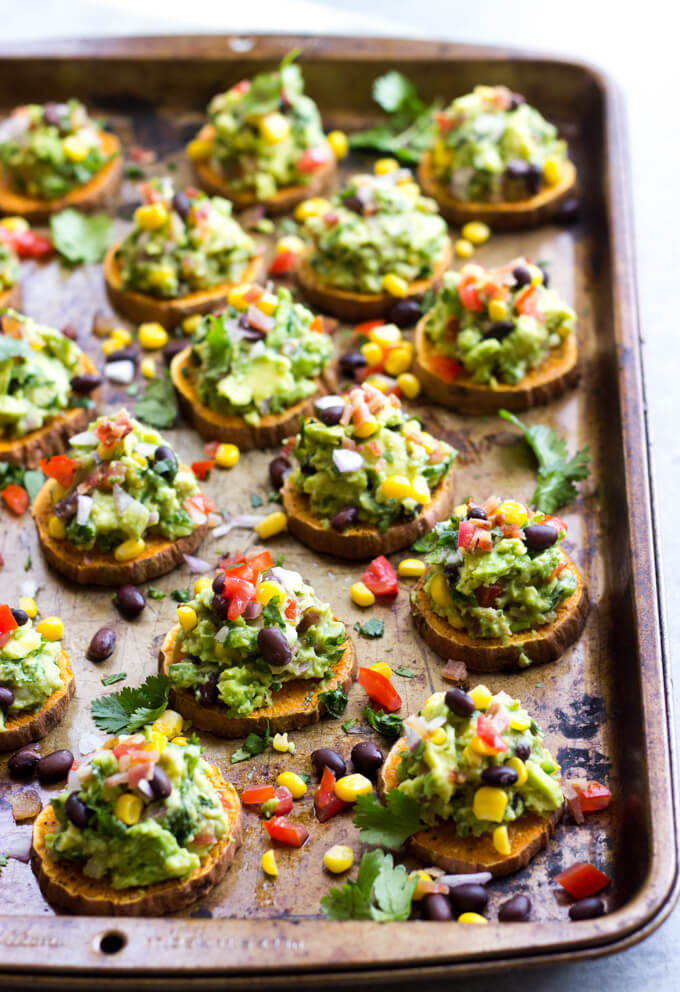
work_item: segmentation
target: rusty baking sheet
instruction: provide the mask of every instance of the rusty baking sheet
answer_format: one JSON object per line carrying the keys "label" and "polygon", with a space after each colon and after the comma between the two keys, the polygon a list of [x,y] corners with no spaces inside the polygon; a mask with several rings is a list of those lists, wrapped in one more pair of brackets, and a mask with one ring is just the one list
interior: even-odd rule
{"label": "rusty baking sheet", "polygon": [[[195,908],[176,917],[135,921],[58,917],[43,900],[28,866],[11,860],[0,876],[0,978],[22,988],[35,981],[86,988],[94,970],[101,988],[180,988],[191,974],[192,988],[237,987],[253,979],[272,986],[293,975],[302,985],[332,974],[334,983],[417,979],[602,954],[626,946],[650,932],[668,913],[675,897],[677,865],[673,752],[666,661],[663,649],[632,260],[626,150],[616,92],[586,66],[501,51],[425,42],[277,37],[215,37],[72,42],[0,50],[1,112],[19,103],[76,96],[107,115],[126,147],[134,144],[155,149],[159,163],[148,171],[188,178],[182,152],[211,96],[300,45],[308,92],[319,102],[326,127],[358,127],[376,116],[370,95],[372,78],[391,67],[401,68],[415,81],[425,99],[454,97],[479,82],[504,83],[521,92],[561,126],[579,168],[584,207],[584,222],[569,231],[548,225],[534,232],[494,236],[476,257],[493,264],[520,253],[548,262],[552,281],[578,312],[584,374],[580,388],[549,407],[526,414],[528,423],[548,422],[568,437],[570,450],[590,444],[593,471],[577,502],[563,513],[569,525],[567,547],[586,577],[593,605],[584,636],[559,662],[512,676],[487,676],[491,688],[522,696],[545,730],[567,778],[581,774],[608,781],[615,798],[609,810],[579,826],[561,824],[549,849],[517,876],[492,883],[489,918],[508,894],[525,891],[533,898],[533,923],[468,927],[416,921],[402,924],[328,923],[319,914],[319,898],[335,882],[322,870],[322,853],[334,842],[357,843],[350,815],[313,825],[311,794],[297,804],[295,817],[312,825],[310,841],[301,851],[280,851],[278,880],[265,879],[258,864],[266,843],[257,817],[245,812],[246,840],[225,880]],[[8,599],[27,574],[39,582],[41,612],[62,615],[77,682],[76,697],[62,725],[43,744],[44,751],[68,745],[76,752],[82,735],[94,731],[88,702],[103,691],[101,675],[125,670],[132,685],[155,669],[158,644],[175,617],[173,600],[150,600],[141,619],[127,624],[112,609],[110,591],[76,588],[46,570],[29,516],[17,522],[3,514],[0,534],[2,598]],[[457,496],[503,493],[528,500],[533,490],[533,470],[515,431],[496,417],[460,417],[423,402],[415,405],[430,430],[458,447]],[[94,265],[68,271],[53,265],[25,269],[25,311],[58,327],[72,321],[92,359],[101,361],[100,343],[91,336],[93,314],[107,308],[101,273]],[[372,642],[354,636],[361,664],[383,659],[416,671],[416,679],[395,678],[407,712],[415,711],[432,691],[442,688],[441,662],[414,634],[408,608],[409,581],[402,581],[395,604],[371,611],[385,620],[385,637]],[[232,767],[227,757],[237,745],[202,734],[209,759],[217,761],[237,787],[272,776],[283,767],[309,770],[308,754],[323,742],[347,756],[358,737],[343,733],[339,721],[328,720],[294,734],[298,752],[290,759],[271,753]],[[349,626],[367,617],[348,598],[358,566],[319,556],[284,535],[269,542],[272,550],[309,579]],[[610,913],[597,920],[572,924],[550,878],[575,860],[595,861],[614,878],[607,896]],[[247,454],[228,476],[216,471],[205,489],[221,510],[251,513],[251,494],[258,493],[267,512],[269,452]],[[120,637],[114,657],[97,667],[85,659],[86,644],[102,622],[112,623]],[[187,462],[200,457],[203,443],[189,426],[181,423],[169,436]],[[10,795],[20,787],[8,781],[5,763],[0,764],[0,833],[10,819]],[[254,535],[246,532],[203,544],[203,556],[254,543]],[[135,204],[135,185],[126,181],[118,214],[121,231]],[[167,591],[190,584],[188,571],[184,567],[153,584]],[[355,687],[345,717],[359,716],[365,694]],[[108,389],[106,408],[132,402],[125,392]],[[341,328],[336,335],[340,352],[348,332]]]}

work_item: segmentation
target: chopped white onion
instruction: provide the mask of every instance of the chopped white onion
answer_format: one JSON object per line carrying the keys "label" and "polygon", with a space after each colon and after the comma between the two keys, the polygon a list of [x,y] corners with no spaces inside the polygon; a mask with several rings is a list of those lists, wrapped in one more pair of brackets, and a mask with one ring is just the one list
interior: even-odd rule
{"label": "chopped white onion", "polygon": [[275,321],[273,317],[266,314],[255,305],[250,305],[247,314],[247,318],[250,325],[258,330],[268,333],[275,325]]}
{"label": "chopped white onion", "polygon": [[86,732],[79,738],[78,745],[78,749],[81,756],[86,755],[101,748],[105,739],[101,735]]}
{"label": "chopped white onion", "polygon": [[122,385],[128,385],[133,381],[135,374],[135,366],[132,361],[127,359],[105,363],[105,373],[110,382]]}
{"label": "chopped white onion", "polygon": [[344,406],[345,402],[344,397],[337,395],[330,394],[328,395],[322,396],[315,400],[315,407],[322,410],[331,407],[336,407],[340,405]]}
{"label": "chopped white onion", "polygon": [[352,473],[360,470],[364,464],[364,458],[357,452],[345,449],[335,449],[332,456],[333,462],[335,466],[340,473]]}
{"label": "chopped white onion", "polygon": [[0,836],[0,851],[4,852],[6,856],[26,863],[29,861],[32,842],[32,836],[33,830],[32,826],[19,826],[7,834]]}
{"label": "chopped white onion", "polygon": [[209,571],[213,568],[213,565],[209,562],[205,560],[188,554],[184,554],[183,557],[192,574],[197,574]]}
{"label": "chopped white onion", "polygon": [[193,523],[199,526],[204,524],[207,520],[207,515],[192,504],[190,502],[185,508],[188,516],[189,516]]}
{"label": "chopped white onion", "polygon": [[421,737],[415,729],[408,724],[404,724],[404,729],[407,743],[409,750],[413,750],[421,741]]}
{"label": "chopped white onion", "polygon": [[300,589],[303,582],[301,575],[295,571],[283,568],[279,566],[275,566],[270,569],[269,573],[272,578],[277,581],[289,592],[295,592]]}
{"label": "chopped white onion", "polygon": [[77,768],[71,768],[67,778],[67,788],[72,792],[76,792],[80,790],[81,780]]}
{"label": "chopped white onion", "polygon": [[250,359],[253,360],[258,358],[265,354],[266,348],[264,340],[258,340],[252,347],[250,351]]}
{"label": "chopped white onion", "polygon": [[149,512],[147,524],[149,527],[154,526],[159,523],[160,516],[158,510],[153,510]]}
{"label": "chopped white onion", "polygon": [[70,442],[71,445],[80,446],[95,446],[98,444],[98,440],[94,432],[89,431],[85,431],[71,437]]}
{"label": "chopped white onion", "polygon": [[116,512],[119,516],[123,515],[128,507],[135,501],[133,497],[123,489],[117,482],[113,487],[113,498]]}
{"label": "chopped white onion", "polygon": [[77,499],[77,504],[76,521],[79,526],[83,526],[88,522],[93,504],[93,498],[83,494],[78,494]]}
{"label": "chopped white onion", "polygon": [[24,419],[25,428],[28,430],[34,430],[40,427],[42,422],[42,415],[37,411],[30,410],[26,415]]}
{"label": "chopped white onion", "polygon": [[154,455],[157,448],[157,445],[147,442],[137,442],[135,448],[136,452],[146,458],[148,458]]}
{"label": "chopped white onion", "polygon": [[148,780],[143,779],[138,782],[136,787],[146,798],[150,799],[154,799],[154,794],[150,784]]}
{"label": "chopped white onion", "polygon": [[451,889],[464,884],[474,884],[485,885],[491,880],[492,876],[490,872],[479,872],[477,873],[440,875],[437,881],[446,885]]}
{"label": "chopped white onion", "polygon": [[216,632],[215,636],[215,640],[219,643],[223,643],[229,633],[230,628],[227,626],[223,626]]}
{"label": "chopped white onion", "polygon": [[263,517],[251,514],[240,514],[235,516],[230,520],[212,531],[212,536],[218,538],[227,535],[233,529],[252,529]]}
{"label": "chopped white onion", "polygon": [[208,514],[207,523],[210,528],[214,528],[224,519],[220,513],[212,512]]}
{"label": "chopped white onion", "polygon": [[23,597],[34,598],[39,588],[38,582],[32,578],[28,578],[23,581],[21,587],[20,592]]}

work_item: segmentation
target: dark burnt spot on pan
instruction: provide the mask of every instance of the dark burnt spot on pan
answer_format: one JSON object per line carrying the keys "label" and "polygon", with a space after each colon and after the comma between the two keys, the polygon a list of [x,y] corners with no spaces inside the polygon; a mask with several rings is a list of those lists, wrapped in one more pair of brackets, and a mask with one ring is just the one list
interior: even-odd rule
{"label": "dark burnt spot on pan", "polygon": [[135,141],[144,148],[152,148],[160,158],[177,151],[178,147],[182,147],[196,136],[197,127],[195,122],[179,123],[171,118],[151,112],[134,118],[133,123],[133,129]]}
{"label": "dark burnt spot on pan", "polygon": [[573,778],[585,778],[600,782],[607,782],[611,775],[611,760],[599,750],[585,747],[570,747],[566,746],[557,749],[556,758],[560,767],[563,781]]}
{"label": "dark burnt spot on pan", "polygon": [[196,919],[211,919],[213,915],[212,911],[206,907],[200,906],[191,912],[190,917]]}
{"label": "dark burnt spot on pan", "polygon": [[555,710],[555,722],[552,729],[557,733],[571,740],[585,739],[587,740],[596,736],[601,725],[606,722],[606,710],[604,698],[587,694],[579,699],[572,701],[569,705],[569,713],[559,708]]}

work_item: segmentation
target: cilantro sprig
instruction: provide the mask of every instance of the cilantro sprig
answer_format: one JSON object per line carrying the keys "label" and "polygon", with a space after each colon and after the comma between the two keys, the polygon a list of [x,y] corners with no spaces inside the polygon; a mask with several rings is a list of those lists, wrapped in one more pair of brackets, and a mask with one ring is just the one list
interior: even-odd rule
{"label": "cilantro sprig", "polygon": [[149,426],[161,429],[173,428],[179,412],[174,388],[168,375],[167,375],[150,380],[142,396],[135,404],[134,411],[137,418]]}
{"label": "cilantro sprig", "polygon": [[364,843],[381,846],[393,849],[401,847],[405,840],[424,827],[420,817],[420,810],[418,802],[398,789],[390,789],[386,796],[384,805],[371,794],[358,797],[355,806],[354,825],[360,829],[359,840]]}
{"label": "cilantro sprig", "polygon": [[373,86],[373,98],[389,116],[388,120],[351,135],[349,140],[351,148],[372,150],[393,156],[406,165],[417,164],[423,151],[430,147],[434,139],[434,113],[438,108],[438,104],[429,106],[421,100],[413,83],[405,76],[395,69],[375,79]]}
{"label": "cilantro sprig", "polygon": [[319,694],[319,699],[324,705],[329,716],[333,718],[338,719],[345,711],[348,701],[347,696],[340,684],[335,689],[326,691]]}
{"label": "cilantro sprig", "polygon": [[376,639],[382,637],[384,633],[384,621],[376,617],[371,617],[363,624],[357,621],[354,625],[354,630],[361,637],[368,639]]}
{"label": "cilantro sprig", "polygon": [[126,687],[117,692],[92,700],[91,711],[95,724],[100,730],[112,734],[128,734],[133,733],[145,725],[156,720],[167,707],[170,684],[169,677],[162,675],[150,675],[140,687]]}
{"label": "cilantro sprig", "polygon": [[269,731],[269,721],[266,721],[264,735],[259,735],[253,732],[247,735],[242,745],[235,751],[231,754],[230,761],[233,764],[245,761],[264,752],[271,743],[273,739]]}
{"label": "cilantro sprig", "polygon": [[331,920],[368,919],[382,922],[408,919],[417,879],[411,878],[403,865],[394,865],[392,856],[378,849],[364,853],[360,864],[357,880],[345,882],[342,886],[333,888],[321,900],[321,908],[325,915]]}
{"label": "cilantro sprig", "polygon": [[86,215],[73,208],[68,208],[50,217],[51,234],[55,248],[63,259],[72,264],[87,263],[100,263],[113,240],[114,226],[111,217],[107,214]]}
{"label": "cilantro sprig", "polygon": [[389,740],[394,740],[401,736],[403,729],[403,719],[397,713],[392,713],[386,714],[383,709],[373,710],[370,705],[366,705],[362,711],[361,715],[368,723],[371,728]]}

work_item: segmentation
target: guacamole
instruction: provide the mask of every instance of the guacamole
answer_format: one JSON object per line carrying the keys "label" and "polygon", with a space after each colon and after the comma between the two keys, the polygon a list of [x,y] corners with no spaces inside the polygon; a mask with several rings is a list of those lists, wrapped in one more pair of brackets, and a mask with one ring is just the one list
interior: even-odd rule
{"label": "guacamole", "polygon": [[317,379],[331,358],[333,348],[331,338],[324,333],[323,322],[302,305],[293,301],[289,290],[280,287],[275,296],[253,286],[244,297],[240,295],[221,315],[205,317],[195,335],[191,354],[197,390],[201,402],[220,413],[241,416],[249,423],[258,424],[262,415],[281,413],[318,391]]}
{"label": "guacamole", "polygon": [[133,228],[122,241],[116,252],[123,288],[166,299],[173,299],[220,285],[239,281],[247,265],[257,253],[255,243],[232,216],[230,201],[220,197],[209,197],[194,189],[175,193],[170,179],[151,179],[143,188],[145,203],[135,211]]}
{"label": "guacamole", "polygon": [[[31,620],[27,619],[22,625],[0,635],[0,686],[10,691],[13,701],[5,707],[0,705],[0,731],[4,729],[6,720],[24,713],[38,711],[53,693],[64,687],[57,659],[61,651],[61,642],[46,639],[35,629]],[[8,607],[1,606],[2,611],[7,612]]]}
{"label": "guacamole", "polygon": [[457,453],[453,448],[421,429],[419,421],[408,416],[395,395],[386,396],[366,382],[362,387],[353,388],[347,396],[325,397],[317,403],[317,415],[302,422],[293,453],[300,466],[290,475],[294,488],[308,497],[311,513],[327,525],[342,530],[335,518],[342,510],[346,525],[371,525],[383,532],[395,522],[412,520],[431,500],[432,493],[449,472]]}
{"label": "guacamole", "polygon": [[0,236],[0,293],[10,289],[18,283],[20,278],[20,264],[18,256],[6,242],[2,241]]}
{"label": "guacamole", "polygon": [[0,162],[12,187],[22,195],[47,200],[57,199],[90,181],[110,160],[101,150],[100,130],[96,122],[89,117],[85,107],[78,100],[72,99],[65,103],[29,104],[18,108],[0,124]]}
{"label": "guacamole", "polygon": [[176,687],[194,692],[198,702],[213,705],[221,702],[230,717],[242,717],[273,703],[273,695],[288,681],[298,679],[324,681],[330,678],[333,665],[345,652],[347,636],[344,624],[334,619],[328,604],[321,602],[312,589],[296,572],[272,566],[270,552],[263,552],[247,558],[238,552],[221,562],[214,582],[178,611],[181,623],[176,646],[187,657],[169,666],[168,676]]}
{"label": "guacamole", "polygon": [[181,737],[168,741],[161,732],[147,725],[142,732],[108,739],[101,748],[81,761],[69,779],[69,786],[50,801],[59,824],[57,830],[46,837],[46,847],[52,857],[81,862],[84,875],[98,880],[108,875],[113,889],[123,889],[183,878],[199,868],[201,861],[229,830],[229,821],[218,792],[210,781],[209,767],[201,755],[202,749],[195,739],[187,742]]}
{"label": "guacamole", "polygon": [[[493,696],[485,686],[477,686],[469,695],[459,690],[437,692],[428,699],[417,717],[404,720],[408,746],[402,753],[397,769],[398,789],[418,801],[423,821],[433,825],[439,820],[452,820],[460,837],[493,833],[494,845],[498,838],[497,829],[530,813],[547,818],[563,804],[559,765],[542,743],[543,732],[519,702],[502,691]],[[460,702],[455,696],[466,698]]]}
{"label": "guacamole", "polygon": [[473,381],[495,387],[500,384],[517,385],[530,370],[536,368],[556,349],[560,347],[573,331],[576,315],[555,290],[547,287],[547,276],[540,268],[519,257],[496,269],[484,269],[481,265],[467,264],[459,272],[449,271],[444,275],[442,286],[425,320],[425,332],[435,351],[458,362]]}
{"label": "guacamole", "polygon": [[529,510],[518,502],[491,499],[481,506],[470,504],[458,506],[450,519],[436,524],[432,532],[418,542],[419,549],[429,551],[426,560],[431,566],[426,573],[425,588],[432,610],[455,628],[462,629],[475,638],[507,638],[522,631],[533,630],[553,620],[558,606],[576,590],[577,577],[559,546],[566,533],[566,525],[558,518]]}
{"label": "guacamole", "polygon": [[11,325],[11,333],[0,335],[0,439],[18,439],[37,429],[69,407],[72,402],[71,379],[77,372],[82,356],[82,350],[60,331],[38,323],[13,311],[8,311],[3,319]]}
{"label": "guacamole", "polygon": [[318,109],[314,101],[304,94],[304,85],[301,69],[286,56],[277,71],[258,74],[251,80],[242,80],[224,93],[214,97],[208,108],[208,125],[205,130],[211,139],[211,162],[233,190],[255,194],[259,200],[271,199],[280,189],[307,184],[319,167],[332,159],[332,152],[324,135]]}
{"label": "guacamole", "polygon": [[446,110],[435,115],[438,133],[431,155],[435,175],[457,200],[472,202],[491,202],[523,200],[535,195],[546,185],[554,185],[559,179],[559,171],[567,156],[566,142],[558,138],[557,129],[519,95],[502,86],[477,86],[473,91],[454,100]]}
{"label": "guacamole", "polygon": [[355,174],[343,191],[333,196],[327,211],[306,220],[305,227],[313,240],[309,263],[320,281],[335,288],[356,293],[377,294],[390,290],[395,277],[405,285],[431,277],[446,248],[448,236],[446,223],[439,215],[434,201],[421,195],[408,170],[400,169],[383,175]]}
{"label": "guacamole", "polygon": [[[87,430],[71,438],[70,456],[57,456],[44,469],[62,483],[70,482],[54,508],[55,515],[65,526],[65,538],[79,549],[88,550],[94,547],[119,554],[119,547],[125,545],[122,560],[128,560],[124,553],[135,551],[134,558],[144,550],[144,537],[161,537],[172,541],[192,533],[198,524],[204,523],[211,507],[200,492],[194,474],[187,468],[180,465],[176,454],[157,431],[130,418],[126,410],[121,410],[118,414],[101,417],[89,425]],[[58,465],[53,472],[52,463],[56,461]]]}

